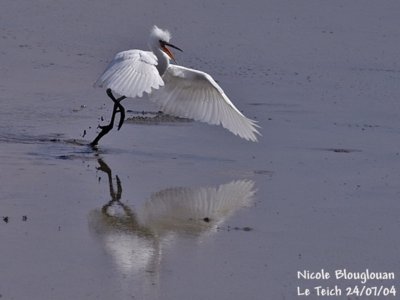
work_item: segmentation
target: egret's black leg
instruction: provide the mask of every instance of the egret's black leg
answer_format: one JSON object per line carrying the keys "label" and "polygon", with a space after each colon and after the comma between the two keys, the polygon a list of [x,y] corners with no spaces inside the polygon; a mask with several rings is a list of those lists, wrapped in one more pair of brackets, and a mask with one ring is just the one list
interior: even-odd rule
{"label": "egret's black leg", "polygon": [[125,108],[119,103],[118,102],[119,106],[119,110],[118,110],[120,114],[120,120],[118,125],[117,130],[121,130],[120,129],[122,126],[124,122],[125,118]]}
{"label": "egret's black leg", "polygon": [[114,117],[116,112],[119,112],[120,114],[120,119],[117,130],[118,129],[119,131],[124,122],[125,118],[125,109],[120,103],[120,102],[127,97],[123,96],[119,97],[121,98],[116,99],[114,95],[112,93],[111,89],[107,89],[107,95],[111,98],[114,103],[114,108],[117,107],[117,109],[115,113],[114,112],[113,115]]}
{"label": "egret's black leg", "polygon": [[114,125],[115,117],[116,113],[120,112],[120,119],[117,130],[118,129],[119,131],[122,126],[125,118],[125,110],[123,106],[122,106],[120,102],[127,97],[123,96],[122,96],[117,99],[116,99],[112,93],[111,89],[107,89],[107,94],[111,99],[114,103],[113,110],[110,122],[108,125],[102,126],[98,125],[101,130],[101,131],[98,135],[90,144],[90,146],[95,147],[103,136],[107,134],[112,129]]}

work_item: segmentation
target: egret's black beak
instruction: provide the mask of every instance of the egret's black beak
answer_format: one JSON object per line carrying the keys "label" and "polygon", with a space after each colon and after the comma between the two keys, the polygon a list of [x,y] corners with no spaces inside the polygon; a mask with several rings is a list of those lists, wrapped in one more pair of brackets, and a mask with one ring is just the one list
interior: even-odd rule
{"label": "egret's black beak", "polygon": [[168,46],[172,48],[176,49],[182,52],[183,52],[183,50],[169,43],[164,41],[160,41],[161,49],[176,63],[176,62],[175,58],[173,54],[166,46]]}
{"label": "egret's black beak", "polygon": [[164,45],[167,46],[171,47],[182,52],[183,52],[183,50],[176,46],[166,42],[164,42]]}

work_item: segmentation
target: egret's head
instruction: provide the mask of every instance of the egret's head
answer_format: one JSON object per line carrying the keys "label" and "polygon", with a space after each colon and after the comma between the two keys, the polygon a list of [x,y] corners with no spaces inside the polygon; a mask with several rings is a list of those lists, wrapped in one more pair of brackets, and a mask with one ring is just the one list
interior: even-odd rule
{"label": "egret's head", "polygon": [[169,31],[160,29],[160,28],[155,25],[154,25],[151,32],[149,39],[149,47],[154,51],[158,49],[160,49],[165,53],[169,56],[168,57],[175,61],[175,59],[172,53],[166,46],[168,46],[176,49],[180,51],[182,51],[181,49],[169,43],[170,39],[171,39],[171,35]]}
{"label": "egret's head", "polygon": [[154,25],[151,31],[150,38],[150,40],[157,40],[155,41],[162,40],[166,42],[169,42],[171,38],[171,35],[169,31],[167,30],[160,29],[158,26]]}

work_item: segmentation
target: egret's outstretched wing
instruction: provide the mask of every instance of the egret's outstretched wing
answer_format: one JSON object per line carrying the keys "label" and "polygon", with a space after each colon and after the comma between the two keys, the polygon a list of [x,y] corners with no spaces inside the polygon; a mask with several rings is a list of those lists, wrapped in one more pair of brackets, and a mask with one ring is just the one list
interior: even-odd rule
{"label": "egret's outstretched wing", "polygon": [[196,70],[174,65],[170,65],[162,77],[165,83],[164,87],[151,95],[150,99],[160,105],[162,111],[175,116],[184,117],[217,125],[221,124],[225,128],[235,134],[247,140],[253,141],[257,141],[256,134],[260,134],[257,129],[258,126],[255,121],[249,119],[240,112],[229,99],[219,85],[213,79],[209,74]]}
{"label": "egret's outstretched wing", "polygon": [[150,93],[152,89],[158,89],[159,87],[165,85],[156,67],[157,63],[157,57],[152,52],[137,50],[128,50],[116,54],[116,55],[104,72],[96,82],[95,85],[97,86],[109,88],[121,95],[134,98],[143,96],[143,92]]}
{"label": "egret's outstretched wing", "polygon": [[171,188],[160,191],[151,195],[151,197],[145,204],[140,214],[138,214],[140,220],[143,225],[156,231],[169,230],[190,230],[193,232],[200,232],[211,226],[216,226],[222,223],[232,215],[240,208],[250,205],[253,201],[253,197],[256,191],[255,184],[252,180],[238,180],[215,187],[185,188]]}

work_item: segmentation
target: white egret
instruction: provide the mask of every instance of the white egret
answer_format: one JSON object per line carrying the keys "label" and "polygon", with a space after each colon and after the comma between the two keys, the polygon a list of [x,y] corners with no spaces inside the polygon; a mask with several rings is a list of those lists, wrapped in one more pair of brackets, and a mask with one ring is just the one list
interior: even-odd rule
{"label": "white egret", "polygon": [[[149,94],[149,99],[159,105],[161,111],[174,116],[188,118],[216,125],[221,125],[236,135],[250,141],[257,141],[258,126],[256,122],[244,116],[229,99],[221,88],[210,75],[204,72],[176,65],[170,64],[171,59],[176,62],[173,54],[166,46],[182,51],[181,49],[169,43],[171,36],[169,32],[154,26],[151,32],[148,43],[151,51],[136,50],[128,50],[117,53],[104,72],[94,85],[107,88],[107,95],[115,102],[110,124],[106,126],[99,126],[102,130],[91,144],[93,146],[97,145],[98,141],[113,128],[115,115],[118,111],[121,115],[118,131],[122,126],[126,112],[120,102],[127,97],[133,98],[142,97],[144,92]],[[113,91],[122,96],[117,99],[113,96]]]}

